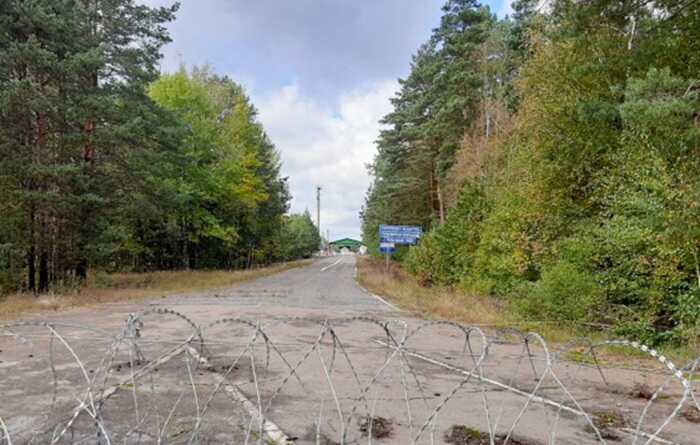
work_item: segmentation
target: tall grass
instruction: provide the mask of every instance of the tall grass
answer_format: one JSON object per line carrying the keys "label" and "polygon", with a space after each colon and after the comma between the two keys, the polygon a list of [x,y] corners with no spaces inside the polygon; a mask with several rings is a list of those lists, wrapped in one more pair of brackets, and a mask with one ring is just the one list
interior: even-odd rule
{"label": "tall grass", "polygon": [[446,287],[425,287],[420,285],[416,279],[395,263],[390,263],[389,270],[385,270],[384,261],[363,257],[358,262],[358,279],[361,284],[372,292],[385,296],[402,309],[407,310],[424,318],[453,320],[472,325],[481,325],[506,326],[514,322],[503,302],[492,298],[485,298]]}

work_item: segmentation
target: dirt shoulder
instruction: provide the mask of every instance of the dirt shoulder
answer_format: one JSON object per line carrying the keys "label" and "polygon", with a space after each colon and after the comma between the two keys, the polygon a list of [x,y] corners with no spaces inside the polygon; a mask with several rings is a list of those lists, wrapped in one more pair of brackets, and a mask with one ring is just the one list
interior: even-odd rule
{"label": "dirt shoulder", "polygon": [[[392,263],[387,271],[383,260],[368,257],[358,258],[357,265],[358,269],[357,280],[362,286],[416,317],[431,320],[448,320],[471,326],[477,326],[494,330],[516,328],[524,332],[534,331],[541,335],[552,345],[559,346],[584,338],[597,342],[611,339],[611,334],[603,329],[594,329],[590,326],[544,321],[523,320],[515,315],[504,300],[465,292],[455,288],[435,286],[431,287],[422,286],[415,278],[401,268],[399,264]],[[643,365],[649,362],[649,355],[629,348],[607,347],[602,349],[599,358],[603,363],[612,366],[618,365],[622,361],[629,366]],[[670,347],[659,348],[662,353],[679,363],[686,363],[697,358],[697,351],[690,347]],[[585,347],[573,349],[568,359],[575,362],[583,362]]]}
{"label": "dirt shoulder", "polygon": [[168,295],[226,288],[241,283],[265,277],[289,270],[311,265],[315,260],[309,259],[276,264],[261,268],[246,270],[203,270],[161,271],[141,273],[122,273],[108,274],[100,271],[92,274],[85,285],[79,289],[66,290],[37,297],[31,294],[12,294],[4,297],[0,296],[0,320],[12,320],[30,314],[52,313],[75,308],[116,302],[139,301]]}

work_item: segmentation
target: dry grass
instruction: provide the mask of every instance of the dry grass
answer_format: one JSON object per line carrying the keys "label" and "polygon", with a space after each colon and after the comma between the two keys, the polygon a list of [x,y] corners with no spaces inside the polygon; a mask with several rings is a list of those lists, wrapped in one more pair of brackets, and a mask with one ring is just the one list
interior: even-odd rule
{"label": "dry grass", "polygon": [[28,314],[52,311],[59,311],[77,307],[89,306],[107,302],[135,301],[172,294],[209,290],[228,287],[246,281],[274,274],[310,264],[313,260],[302,260],[293,262],[283,263],[264,268],[238,271],[164,271],[144,273],[124,273],[108,274],[99,272],[92,274],[85,285],[78,290],[46,295],[38,297],[30,294],[13,294],[0,298],[0,320],[10,320]]}
{"label": "dry grass", "polygon": [[[408,311],[419,318],[449,320],[473,326],[491,327],[495,328],[516,327],[521,330],[537,332],[552,344],[562,344],[584,336],[595,342],[610,339],[606,332],[593,329],[589,326],[545,321],[526,321],[516,316],[510,309],[505,301],[490,297],[471,294],[453,288],[441,287],[427,287],[420,285],[416,279],[402,269],[398,264],[392,263],[388,272],[385,271],[384,261],[366,257],[358,259],[358,280],[365,288],[385,298],[400,308]],[[628,364],[632,361],[642,364],[647,364],[655,360],[635,349],[611,346],[597,350],[599,360],[607,365],[613,366],[623,357]],[[697,358],[697,350],[690,347],[665,347],[660,350],[680,364]],[[576,352],[568,358],[577,361]]]}
{"label": "dry grass", "polygon": [[362,285],[371,291],[387,298],[401,308],[423,318],[452,320],[471,325],[507,326],[513,325],[516,321],[511,315],[504,303],[492,298],[486,298],[458,291],[451,288],[421,286],[416,279],[404,271],[397,265],[392,263],[387,274],[383,261],[365,257],[358,260],[358,279]]}
{"label": "dry grass", "polygon": [[593,334],[587,327],[568,323],[522,320],[511,310],[507,301],[493,297],[471,294],[455,288],[438,286],[426,287],[420,284],[417,279],[405,271],[397,263],[392,263],[387,274],[384,261],[371,258],[362,258],[358,263],[359,280],[365,287],[375,293],[384,296],[401,308],[409,311],[420,318],[450,320],[473,326],[500,328],[516,327],[523,331],[536,331],[549,341],[564,342],[588,334]]}
{"label": "dry grass", "polygon": [[516,327],[523,331],[535,331],[551,342],[562,343],[583,335],[582,329],[569,325],[563,326],[559,324],[527,321],[518,318],[511,310],[506,301],[492,297],[471,294],[454,288],[437,286],[427,287],[423,286],[411,275],[406,272],[396,263],[391,263],[388,273],[385,269],[384,260],[365,257],[358,260],[358,279],[361,284],[372,292],[384,297],[402,309],[410,312],[417,317],[428,319],[450,320],[468,325],[495,328]]}

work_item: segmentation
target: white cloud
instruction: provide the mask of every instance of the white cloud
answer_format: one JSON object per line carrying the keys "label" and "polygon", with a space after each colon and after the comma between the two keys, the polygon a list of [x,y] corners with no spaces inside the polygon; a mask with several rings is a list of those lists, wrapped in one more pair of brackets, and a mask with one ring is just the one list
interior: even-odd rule
{"label": "white cloud", "polygon": [[315,185],[322,185],[321,223],[324,236],[329,229],[331,238],[349,236],[360,237],[360,223],[358,217],[370,179],[366,166],[374,157],[376,150],[375,143],[380,127],[379,120],[392,109],[389,101],[398,87],[397,82],[386,80],[341,94],[336,107],[327,106],[312,98],[305,96],[296,85],[290,85],[255,98],[254,102],[260,110],[260,118],[266,130],[282,155],[284,175],[290,176],[290,188],[293,195],[292,212],[301,212],[308,208],[315,215]]}

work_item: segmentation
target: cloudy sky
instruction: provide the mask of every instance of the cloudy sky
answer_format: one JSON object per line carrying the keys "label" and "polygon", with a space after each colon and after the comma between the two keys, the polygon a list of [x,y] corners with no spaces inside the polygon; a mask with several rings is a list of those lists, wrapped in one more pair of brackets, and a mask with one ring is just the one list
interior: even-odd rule
{"label": "cloudy sky", "polygon": [[[308,209],[315,214],[315,185],[323,186],[321,222],[324,237],[329,230],[331,239],[360,236],[359,212],[370,180],[365,167],[373,158],[379,128],[378,120],[390,110],[389,99],[397,89],[397,78],[407,76],[411,56],[438,23],[443,0],[181,0],[182,5],[176,21],[169,26],[174,42],[164,49],[163,72],[172,72],[182,64],[193,65],[209,64],[216,72],[227,75],[244,85],[260,113],[260,119],[282,156],[284,176],[288,176],[293,199],[291,212],[301,212]],[[510,0],[486,0],[487,4],[501,16],[509,12]],[[172,0],[140,0],[151,5],[171,4]]]}

